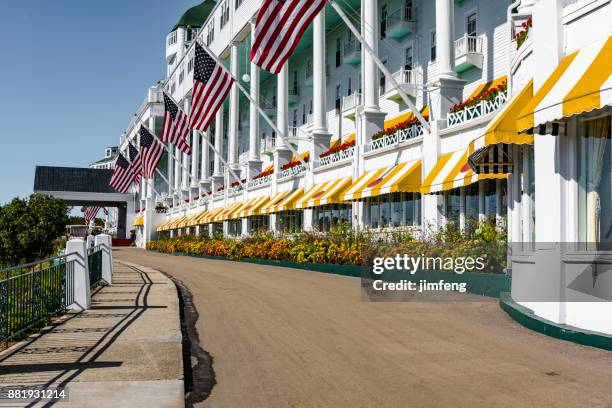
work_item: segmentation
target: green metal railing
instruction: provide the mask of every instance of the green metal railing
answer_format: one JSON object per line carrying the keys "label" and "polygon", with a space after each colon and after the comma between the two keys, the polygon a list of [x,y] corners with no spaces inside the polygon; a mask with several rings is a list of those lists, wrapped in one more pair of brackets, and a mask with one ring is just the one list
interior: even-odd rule
{"label": "green metal railing", "polygon": [[89,271],[90,287],[95,287],[101,284],[102,278],[102,246],[98,245],[88,249],[88,265]]}
{"label": "green metal railing", "polygon": [[64,255],[32,263],[0,270],[0,343],[4,343],[17,338],[32,327],[47,324],[50,318],[61,314],[70,304],[74,303],[74,260],[67,261],[68,256]]}

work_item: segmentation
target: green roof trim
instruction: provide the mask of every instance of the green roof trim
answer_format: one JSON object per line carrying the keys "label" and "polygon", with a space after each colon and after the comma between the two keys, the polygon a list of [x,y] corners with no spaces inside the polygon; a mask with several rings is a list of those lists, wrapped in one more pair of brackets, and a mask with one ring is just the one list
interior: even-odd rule
{"label": "green roof trim", "polygon": [[216,0],[204,0],[202,3],[189,9],[184,13],[176,24],[171,31],[175,31],[179,27],[185,27],[189,26],[197,28],[201,27],[216,5]]}

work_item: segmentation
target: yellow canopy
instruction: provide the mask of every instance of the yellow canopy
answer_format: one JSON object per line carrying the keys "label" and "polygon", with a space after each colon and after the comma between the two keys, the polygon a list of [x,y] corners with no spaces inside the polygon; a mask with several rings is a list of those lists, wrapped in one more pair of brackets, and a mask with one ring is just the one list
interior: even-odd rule
{"label": "yellow canopy", "polygon": [[461,150],[454,152],[448,153],[440,157],[434,167],[423,181],[421,188],[421,193],[426,194],[439,192],[469,185],[481,179],[487,179],[504,178],[508,175],[502,173],[478,174],[474,172],[468,163],[468,150]]}
{"label": "yellow canopy", "polygon": [[135,226],[144,226],[144,216],[140,216],[136,217],[132,225]]}
{"label": "yellow canopy", "polygon": [[397,192],[418,192],[421,184],[421,161],[418,160],[381,168],[367,172],[360,177],[347,188],[345,193],[341,197],[342,201],[358,200],[359,199]]}
{"label": "yellow canopy", "polygon": [[259,215],[263,206],[270,200],[270,196],[262,196],[248,200],[245,204],[239,211],[238,217],[242,218],[257,215]]}
{"label": "yellow canopy", "polygon": [[295,204],[299,198],[303,195],[304,191],[303,187],[289,192],[285,192],[283,196],[279,199],[272,202],[267,206],[262,211],[266,213],[275,213],[283,211],[287,211],[295,209]]}
{"label": "yellow canopy", "polygon": [[518,115],[518,129],[526,130],[574,115],[579,114],[612,105],[612,62],[612,36],[608,36],[578,51],[572,53],[563,58],[557,67],[535,93],[532,99],[524,107]]}
{"label": "yellow canopy", "polygon": [[341,195],[351,183],[353,177],[347,177],[324,182],[314,186],[310,189],[296,202],[295,207],[298,208],[306,208],[315,207],[328,204],[332,204],[341,202],[340,197]]}

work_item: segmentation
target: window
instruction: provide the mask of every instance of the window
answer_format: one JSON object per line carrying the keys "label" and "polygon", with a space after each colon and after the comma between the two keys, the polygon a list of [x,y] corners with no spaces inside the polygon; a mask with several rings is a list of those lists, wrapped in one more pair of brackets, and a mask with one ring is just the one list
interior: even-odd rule
{"label": "window", "polygon": [[467,36],[476,36],[477,34],[477,14],[476,12],[472,12],[467,15],[466,20],[466,32]]}
{"label": "window", "polygon": [[432,31],[430,35],[430,59],[432,62],[436,60],[436,32],[434,31]]}
{"label": "window", "polygon": [[298,111],[299,110],[295,109],[293,111],[293,121],[292,121],[294,129],[296,126],[297,128]]}
{"label": "window", "polygon": [[341,38],[338,37],[336,40],[336,44],[335,61],[336,67],[339,67],[341,64]]}
{"label": "window", "polygon": [[404,57],[404,70],[409,71],[413,70],[413,50],[412,46],[409,46],[405,48]]}
{"label": "window", "polygon": [[248,218],[249,226],[249,231],[252,233],[259,231],[265,231],[269,230],[269,216],[265,215],[261,215],[259,216],[253,216]]}
{"label": "window", "polygon": [[368,213],[369,223],[372,228],[394,228],[421,225],[421,198],[419,193],[392,193],[370,198],[366,200],[366,215]]}
{"label": "window", "polygon": [[386,38],[387,22],[388,12],[387,7],[388,6],[384,5],[381,7],[380,22],[380,35],[381,39],[382,39]]}
{"label": "window", "polygon": [[452,223],[459,228],[460,214],[460,189],[453,189],[445,193],[445,213],[447,222]]}
{"label": "window", "polygon": [[313,70],[312,61],[313,60],[309,59],[306,62],[306,78],[311,78],[313,74]]}
{"label": "window", "polygon": [[221,8],[220,28],[221,30],[229,21],[230,15],[229,1],[227,1],[221,5],[220,10]]}
{"label": "window", "polygon": [[306,114],[307,116],[306,108],[306,104],[303,104],[302,111],[302,125],[306,124]]}
{"label": "window", "polygon": [[283,232],[294,233],[302,231],[303,219],[303,211],[284,211],[277,214],[279,230]]}
{"label": "window", "polygon": [[212,18],[211,21],[210,25],[209,23],[206,39],[206,43],[210,46],[210,45],[214,40],[215,34],[214,29],[215,25],[214,18]]}
{"label": "window", "polygon": [[380,72],[379,75],[380,75],[379,82],[379,91],[380,95],[384,95],[386,92],[386,78],[384,74],[385,73]]}
{"label": "window", "polygon": [[178,32],[174,31],[170,33],[167,38],[167,45],[170,46],[176,43],[177,41],[177,33]]}
{"label": "window", "polygon": [[591,244],[587,249],[591,250],[600,249],[612,250],[612,154],[611,131],[611,116],[585,121],[579,124],[578,153],[577,161],[578,167],[578,212],[579,242],[585,242]]}
{"label": "window", "polygon": [[187,68],[188,73],[191,73],[193,71],[194,65],[194,60],[193,56],[189,58],[188,65],[188,70]]}
{"label": "window", "polygon": [[231,236],[235,236],[233,237],[240,236],[242,233],[242,220],[240,219],[230,220],[228,223],[228,235]]}
{"label": "window", "polygon": [[298,72],[299,71],[295,70],[293,72],[293,86],[292,91],[293,89],[293,94],[296,95],[298,94]]}
{"label": "window", "polygon": [[196,29],[188,28],[186,31],[185,35],[186,41],[191,41],[196,38],[195,37],[197,33],[197,31]]}
{"label": "window", "polygon": [[341,85],[337,85],[336,87],[335,96],[335,108],[337,116],[340,112],[341,106]]}
{"label": "window", "polygon": [[348,78],[347,85],[347,96],[352,94],[352,77],[349,76]]}
{"label": "window", "polygon": [[465,188],[465,212],[466,226],[468,230],[470,230],[470,226],[479,221],[479,183],[473,183]]}
{"label": "window", "polygon": [[345,204],[336,204],[332,205],[326,205],[314,208],[314,217],[313,222],[319,231],[325,232],[329,232],[331,228],[343,223],[347,224],[349,227],[352,223],[352,206]]}
{"label": "window", "polygon": [[184,78],[184,70],[181,70],[179,74],[179,81],[178,79],[179,85],[183,82]]}
{"label": "window", "polygon": [[245,0],[236,0],[235,5],[235,9],[238,9],[240,6],[244,1]]}

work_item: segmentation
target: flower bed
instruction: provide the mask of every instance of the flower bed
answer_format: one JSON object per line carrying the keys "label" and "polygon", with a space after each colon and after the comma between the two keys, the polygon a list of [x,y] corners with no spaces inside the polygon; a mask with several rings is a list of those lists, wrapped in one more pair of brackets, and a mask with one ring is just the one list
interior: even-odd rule
{"label": "flower bed", "polygon": [[[381,130],[373,135],[371,139],[373,141],[382,138],[386,136],[390,136],[401,130],[403,130],[417,123],[418,119],[415,117],[407,120],[399,123],[392,127]],[[425,119],[428,120],[428,116],[424,116]]]}
{"label": "flower bed", "polygon": [[339,145],[333,147],[329,149],[320,155],[319,157],[322,158],[332,155],[335,153],[346,150],[355,146],[356,144],[355,140],[353,139],[354,140],[347,141]]}
{"label": "flower bed", "polygon": [[[301,161],[298,159],[293,158],[295,159],[281,166],[281,170],[287,170],[294,167],[301,165]],[[308,163],[309,161],[309,156],[306,156],[302,158],[305,163]]]}
{"label": "flower bed", "polygon": [[521,24],[523,29],[520,32],[516,33],[515,39],[516,43],[516,49],[518,50],[523,44],[526,40],[529,32],[532,27],[532,18],[530,17],[529,19],[525,21]]}
{"label": "flower bed", "polygon": [[477,105],[483,101],[494,101],[499,94],[507,92],[507,83],[508,82],[504,81],[496,87],[490,88],[467,100],[456,104],[451,108],[450,112],[455,113],[463,110]]}
{"label": "flower bed", "polygon": [[252,180],[255,180],[269,176],[273,174],[274,174],[274,168],[272,167],[267,170],[265,170],[260,173],[252,178]]}

